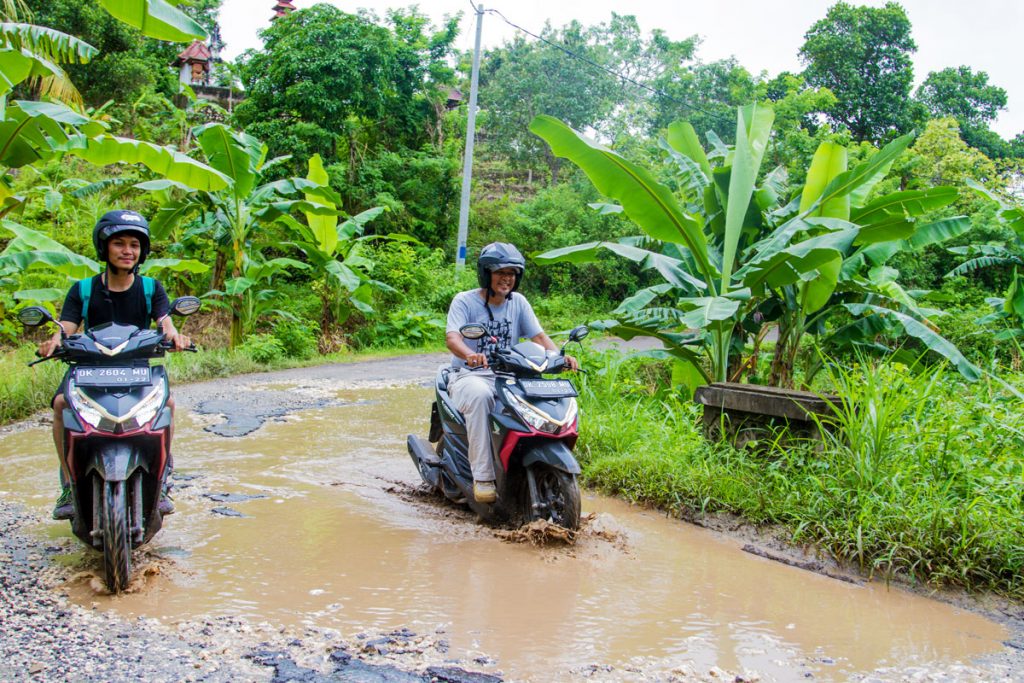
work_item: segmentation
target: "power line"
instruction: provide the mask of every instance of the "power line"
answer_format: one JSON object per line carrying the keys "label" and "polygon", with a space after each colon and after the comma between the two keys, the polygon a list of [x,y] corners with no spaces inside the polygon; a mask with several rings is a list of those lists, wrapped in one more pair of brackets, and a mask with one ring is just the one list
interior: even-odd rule
{"label": "power line", "polygon": [[[562,45],[555,43],[520,26],[511,21],[499,11],[494,9],[486,9],[485,12],[495,14],[511,27],[564,53],[570,57],[584,62],[621,80],[632,84],[655,95],[686,108],[703,114],[728,126],[732,124],[733,120],[727,120],[717,113],[711,112],[696,105],[675,98],[660,90],[653,88],[626,75],[615,71],[584,56],[575,53]],[[469,1],[475,12],[479,12],[473,0]]]}

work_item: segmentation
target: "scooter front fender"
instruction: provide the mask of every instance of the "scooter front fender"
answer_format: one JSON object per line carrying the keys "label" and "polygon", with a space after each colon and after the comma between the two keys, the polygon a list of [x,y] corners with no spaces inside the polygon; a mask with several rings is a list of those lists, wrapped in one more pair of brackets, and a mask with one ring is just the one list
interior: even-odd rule
{"label": "scooter front fender", "polygon": [[523,456],[522,463],[524,467],[530,467],[535,464],[545,464],[570,474],[576,475],[581,473],[581,469],[572,452],[563,441],[541,441],[534,444]]}
{"label": "scooter front fender", "polygon": [[142,465],[142,458],[138,448],[129,443],[122,441],[112,441],[99,446],[93,457],[92,467],[104,481],[126,481],[129,475]]}

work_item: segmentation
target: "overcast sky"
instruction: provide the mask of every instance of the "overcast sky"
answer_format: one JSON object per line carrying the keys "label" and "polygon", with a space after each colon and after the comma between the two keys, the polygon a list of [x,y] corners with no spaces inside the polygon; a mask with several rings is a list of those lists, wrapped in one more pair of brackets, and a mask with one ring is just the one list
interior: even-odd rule
{"label": "overcast sky", "polygon": [[[557,28],[575,19],[587,26],[608,21],[613,11],[636,16],[645,34],[658,27],[677,40],[697,34],[703,41],[697,55],[704,62],[734,56],[752,73],[802,70],[797,55],[805,33],[835,2],[824,0],[642,0],[480,0],[487,9],[497,9],[512,22],[538,34],[547,19]],[[989,73],[990,83],[1006,89],[1009,105],[992,127],[1006,139],[1024,131],[1024,68],[1021,57],[1024,34],[1024,2],[1017,0],[901,0],[913,26],[912,35],[919,48],[914,55],[916,84],[920,83],[929,72],[962,65]],[[221,17],[223,36],[228,45],[224,56],[231,59],[246,49],[261,46],[257,31],[269,25],[275,0],[224,0]],[[388,8],[415,5],[436,21],[447,15],[463,12],[458,48],[472,49],[476,20],[469,0],[427,0],[417,3],[388,0],[326,0],[347,12],[366,7],[382,16]],[[517,32],[493,14],[484,14],[483,47],[499,46]],[[885,0],[850,0],[852,4],[882,6]],[[299,10],[314,5],[317,0],[293,0]]]}

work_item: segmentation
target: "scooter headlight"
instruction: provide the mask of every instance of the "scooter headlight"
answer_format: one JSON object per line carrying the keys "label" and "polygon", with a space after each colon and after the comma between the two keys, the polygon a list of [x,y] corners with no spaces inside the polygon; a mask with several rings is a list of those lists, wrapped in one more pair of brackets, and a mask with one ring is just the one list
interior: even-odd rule
{"label": "scooter headlight", "polygon": [[535,406],[523,400],[519,397],[506,389],[505,394],[521,418],[536,430],[546,433],[556,434],[575,423],[578,409],[575,398],[570,398],[565,417],[560,420],[554,418]]}
{"label": "scooter headlight", "polygon": [[140,428],[154,418],[162,403],[166,390],[166,381],[161,377],[153,386],[151,391],[125,415],[114,416],[72,381],[69,387],[69,395],[74,409],[79,416],[92,427],[106,431],[130,431]]}

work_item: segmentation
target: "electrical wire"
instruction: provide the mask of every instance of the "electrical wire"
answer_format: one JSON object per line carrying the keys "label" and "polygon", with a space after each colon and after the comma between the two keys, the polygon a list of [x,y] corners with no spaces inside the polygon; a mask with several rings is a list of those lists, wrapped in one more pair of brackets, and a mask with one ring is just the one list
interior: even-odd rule
{"label": "electrical wire", "polygon": [[[570,57],[576,59],[617,78],[621,81],[630,83],[659,97],[691,110],[705,115],[727,126],[732,125],[733,121],[725,118],[719,114],[709,111],[691,103],[677,99],[660,90],[653,88],[626,75],[597,63],[562,46],[530,31],[514,23],[498,10],[494,9],[484,9],[484,13],[494,14],[511,27],[564,53]],[[474,12],[479,14],[480,10],[473,0],[469,0]]]}

